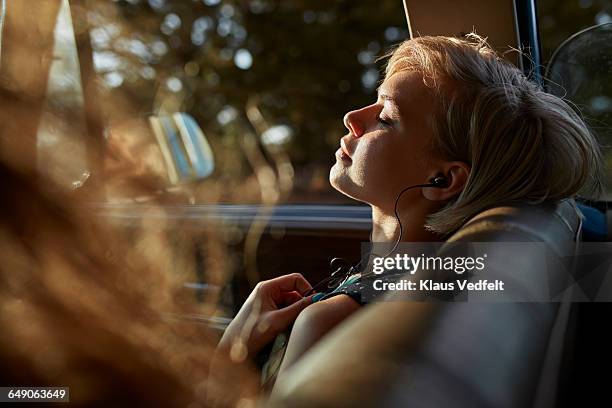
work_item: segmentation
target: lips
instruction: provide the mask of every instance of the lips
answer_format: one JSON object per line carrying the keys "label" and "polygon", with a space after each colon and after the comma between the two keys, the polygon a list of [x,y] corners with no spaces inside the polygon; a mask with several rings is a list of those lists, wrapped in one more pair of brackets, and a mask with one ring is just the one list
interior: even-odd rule
{"label": "lips", "polygon": [[343,138],[341,139],[340,140],[340,146],[343,153],[350,159],[352,159],[352,156],[345,142],[344,138]]}

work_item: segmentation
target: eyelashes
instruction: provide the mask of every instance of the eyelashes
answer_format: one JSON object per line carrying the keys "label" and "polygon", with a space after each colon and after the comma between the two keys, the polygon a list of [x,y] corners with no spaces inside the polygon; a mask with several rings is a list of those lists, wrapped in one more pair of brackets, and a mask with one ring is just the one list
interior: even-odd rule
{"label": "eyelashes", "polygon": [[390,122],[386,120],[381,117],[377,117],[377,121],[382,125],[386,127],[392,126]]}

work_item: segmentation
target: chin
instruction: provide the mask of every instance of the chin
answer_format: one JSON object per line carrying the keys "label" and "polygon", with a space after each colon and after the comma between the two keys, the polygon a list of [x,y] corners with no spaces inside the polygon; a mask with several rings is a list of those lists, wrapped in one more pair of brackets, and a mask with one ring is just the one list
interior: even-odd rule
{"label": "chin", "polygon": [[330,169],[329,180],[332,187],[339,192],[348,197],[358,201],[368,203],[361,198],[362,188],[356,185],[354,181],[350,178],[347,168],[338,163],[337,163]]}

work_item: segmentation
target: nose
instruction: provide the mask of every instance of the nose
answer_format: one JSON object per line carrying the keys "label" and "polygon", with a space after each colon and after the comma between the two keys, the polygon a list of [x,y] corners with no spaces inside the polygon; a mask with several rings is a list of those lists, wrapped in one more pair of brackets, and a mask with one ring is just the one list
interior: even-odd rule
{"label": "nose", "polygon": [[360,114],[362,110],[354,110],[345,114],[343,120],[345,126],[350,132],[354,137],[361,137],[363,133],[363,125],[359,118]]}

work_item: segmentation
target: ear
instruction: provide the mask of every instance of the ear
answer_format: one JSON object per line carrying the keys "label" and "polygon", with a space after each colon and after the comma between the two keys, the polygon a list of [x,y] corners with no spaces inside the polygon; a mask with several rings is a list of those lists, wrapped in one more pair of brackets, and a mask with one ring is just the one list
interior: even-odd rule
{"label": "ear", "polygon": [[430,179],[437,177],[444,176],[447,181],[446,187],[430,187],[422,189],[422,193],[425,198],[431,201],[446,201],[458,195],[464,188],[467,182],[471,169],[469,165],[460,161],[455,161],[451,162],[445,162],[442,170],[431,175]]}

